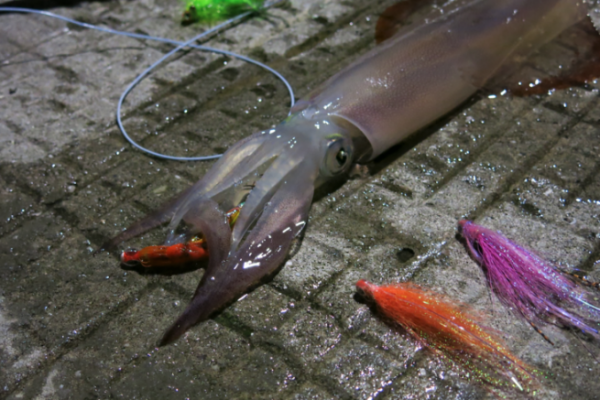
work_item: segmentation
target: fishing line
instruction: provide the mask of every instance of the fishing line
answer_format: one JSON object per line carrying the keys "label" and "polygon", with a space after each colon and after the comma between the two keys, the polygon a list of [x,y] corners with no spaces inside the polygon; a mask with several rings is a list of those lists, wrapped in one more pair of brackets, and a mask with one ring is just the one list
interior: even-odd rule
{"label": "fishing line", "polygon": [[[132,146],[141,151],[158,158],[177,161],[205,161],[220,158],[223,154],[217,154],[209,156],[185,157],[171,156],[153,151],[142,146],[133,140],[127,132],[122,122],[121,113],[123,103],[127,96],[132,90],[137,85],[160,64],[173,55],[186,47],[227,56],[253,64],[271,73],[284,84],[289,93],[291,108],[294,104],[294,92],[289,82],[276,70],[261,62],[237,53],[201,45],[192,44],[252,14],[254,11],[245,12],[199,34],[185,42],[147,35],[115,30],[79,21],[46,11],[33,9],[12,7],[0,7],[0,12],[8,12],[36,14],[60,20],[93,30],[138,39],[148,40],[171,44],[177,46],[167,53],[137,76],[127,87],[121,95],[118,102],[116,111],[117,123],[124,137]],[[265,9],[283,1],[278,0],[264,6]]]}

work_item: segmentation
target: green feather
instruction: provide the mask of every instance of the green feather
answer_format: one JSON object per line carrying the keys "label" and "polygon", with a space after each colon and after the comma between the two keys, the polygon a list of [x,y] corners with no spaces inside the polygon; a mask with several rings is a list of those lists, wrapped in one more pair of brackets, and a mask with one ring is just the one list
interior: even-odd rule
{"label": "green feather", "polygon": [[182,23],[187,24],[195,22],[205,22],[210,24],[225,20],[248,11],[256,11],[263,8],[264,0],[186,0],[186,9],[183,14]]}

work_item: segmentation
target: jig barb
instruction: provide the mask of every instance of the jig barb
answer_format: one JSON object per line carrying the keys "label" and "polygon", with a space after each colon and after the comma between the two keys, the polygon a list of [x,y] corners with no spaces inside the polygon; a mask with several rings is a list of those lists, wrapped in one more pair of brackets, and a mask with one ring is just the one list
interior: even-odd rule
{"label": "jig barb", "polygon": [[182,16],[182,24],[188,24],[196,22],[216,23],[233,17],[248,11],[257,11],[263,8],[264,0],[186,0],[186,8]]}
{"label": "jig barb", "polygon": [[576,328],[595,337],[600,338],[599,330],[600,322],[600,303],[581,286],[541,257],[511,241],[498,232],[491,230],[462,219],[459,223],[461,233],[466,241],[466,246],[473,259],[483,267],[487,275],[489,285],[504,305],[515,310],[547,340],[552,343],[536,326],[537,323],[547,323],[556,321],[559,325]]}
{"label": "jig barb", "polygon": [[522,383],[535,384],[530,367],[511,353],[496,337],[481,327],[477,318],[461,311],[458,306],[440,299],[440,295],[429,292],[413,284],[407,283],[379,286],[360,279],[355,285],[359,292],[388,322],[403,328],[422,345],[439,355],[448,357],[451,361],[465,368],[479,380],[498,387],[509,385],[520,390],[524,390]]}

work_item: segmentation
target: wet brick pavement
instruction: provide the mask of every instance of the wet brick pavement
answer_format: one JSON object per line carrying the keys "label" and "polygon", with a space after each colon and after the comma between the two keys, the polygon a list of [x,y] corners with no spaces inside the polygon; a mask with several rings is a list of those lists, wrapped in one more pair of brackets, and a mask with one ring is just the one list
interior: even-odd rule
{"label": "wet brick pavement", "polygon": [[[103,241],[203,175],[212,163],[182,163],[157,160],[131,149],[120,136],[114,120],[115,105],[123,88],[146,66],[169,50],[168,46],[93,32],[44,17],[0,14],[0,398],[17,399],[477,399],[492,396],[454,368],[420,348],[407,336],[390,330],[354,298],[354,283],[361,278],[378,283],[411,280],[467,303],[490,316],[490,326],[502,331],[511,350],[541,371],[545,378],[539,398],[593,399],[600,393],[597,358],[587,352],[595,347],[566,330],[550,327],[543,329],[555,343],[553,347],[489,296],[483,275],[456,238],[456,222],[465,216],[502,231],[567,269],[578,268],[600,280],[600,115],[597,85],[528,98],[478,96],[413,139],[385,154],[359,175],[318,198],[311,211],[309,225],[301,245],[277,276],[213,319],[194,328],[173,346],[155,348],[160,335],[187,304],[203,271],[174,275],[142,274],[120,268],[115,254],[90,255]],[[251,133],[271,126],[286,116],[289,104],[285,88],[275,78],[256,68],[219,55],[191,51],[180,53],[134,90],[125,107],[125,125],[143,145],[171,154],[206,155],[221,151]],[[269,11],[266,18],[253,18],[208,41],[210,45],[251,55],[282,71],[301,96],[374,45],[373,32],[378,14],[393,2],[377,0],[291,0]],[[52,11],[96,24],[183,40],[199,32],[197,26],[179,26],[180,3],[169,0],[91,2]],[[133,247],[160,242],[165,230],[159,229],[129,243]],[[576,49],[559,41],[549,48],[557,59],[571,57]],[[540,61],[539,76],[551,59]]]}

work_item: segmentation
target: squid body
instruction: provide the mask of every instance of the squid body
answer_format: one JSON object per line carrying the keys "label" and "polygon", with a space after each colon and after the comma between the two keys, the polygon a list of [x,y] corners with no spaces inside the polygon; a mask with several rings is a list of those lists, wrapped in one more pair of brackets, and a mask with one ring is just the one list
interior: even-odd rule
{"label": "squid body", "polygon": [[[450,111],[471,96],[512,59],[527,54],[585,16],[585,6],[578,0],[460,0],[449,3],[443,13],[439,11],[416,26],[403,29],[324,83],[295,106],[290,117],[273,129],[257,133],[233,145],[201,180],[159,210],[134,224],[108,244],[107,248],[170,220],[168,244],[181,242],[202,233],[208,247],[210,261],[190,304],[162,338],[163,345],[174,341],[192,326],[207,319],[214,313],[234,301],[281,266],[295,237],[304,229],[315,188],[327,181],[346,173],[352,164],[371,160],[416,131]],[[244,203],[233,228],[227,221],[225,212]]]}

